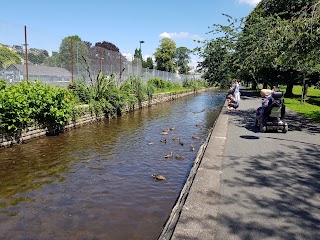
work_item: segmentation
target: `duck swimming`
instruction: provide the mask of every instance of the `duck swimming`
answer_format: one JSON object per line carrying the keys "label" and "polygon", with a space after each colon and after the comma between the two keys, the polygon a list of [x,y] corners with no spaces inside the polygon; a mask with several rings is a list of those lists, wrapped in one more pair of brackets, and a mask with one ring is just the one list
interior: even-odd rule
{"label": "duck swimming", "polygon": [[192,136],[193,139],[198,139],[196,140],[200,139],[200,136]]}
{"label": "duck swimming", "polygon": [[159,180],[166,180],[168,179],[164,176],[159,174],[154,174],[156,175],[151,175],[154,179]]}
{"label": "duck swimming", "polygon": [[165,158],[172,158],[173,156],[173,152],[170,153],[166,155],[165,154]]}
{"label": "duck swimming", "polygon": [[192,145],[190,145],[190,149],[191,151],[195,151],[195,147]]}
{"label": "duck swimming", "polygon": [[186,158],[184,156],[180,155],[179,156],[178,154],[174,157],[179,160],[184,160]]}

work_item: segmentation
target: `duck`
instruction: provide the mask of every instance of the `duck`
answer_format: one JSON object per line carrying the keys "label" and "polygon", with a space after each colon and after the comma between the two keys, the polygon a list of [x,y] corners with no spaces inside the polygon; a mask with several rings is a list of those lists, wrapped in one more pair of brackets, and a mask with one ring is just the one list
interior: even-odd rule
{"label": "duck", "polygon": [[180,140],[182,138],[176,137],[171,138],[174,140]]}
{"label": "duck", "polygon": [[167,180],[167,178],[165,176],[158,174],[153,175],[155,174],[150,175],[155,179],[158,180]]}
{"label": "duck", "polygon": [[148,145],[153,145],[155,143],[153,142],[149,142]]}
{"label": "duck", "polygon": [[180,155],[179,156],[178,154],[174,157],[179,160],[184,160],[186,158],[184,156]]}
{"label": "duck", "polygon": [[179,144],[182,146],[184,146],[184,143],[179,140]]}
{"label": "duck", "polygon": [[160,139],[160,142],[167,143],[167,139],[166,138],[164,139]]}
{"label": "duck", "polygon": [[164,131],[160,133],[162,134],[160,135],[166,135],[170,134],[166,131]]}
{"label": "duck", "polygon": [[175,130],[176,128],[175,127],[171,127],[170,130]]}
{"label": "duck", "polygon": [[195,151],[195,147],[192,145],[190,145],[190,149],[191,151]]}
{"label": "duck", "polygon": [[193,139],[198,139],[196,140],[200,139],[200,136],[192,136]]}
{"label": "duck", "polygon": [[168,153],[170,154],[165,155],[165,158],[172,158],[173,156],[173,152]]}

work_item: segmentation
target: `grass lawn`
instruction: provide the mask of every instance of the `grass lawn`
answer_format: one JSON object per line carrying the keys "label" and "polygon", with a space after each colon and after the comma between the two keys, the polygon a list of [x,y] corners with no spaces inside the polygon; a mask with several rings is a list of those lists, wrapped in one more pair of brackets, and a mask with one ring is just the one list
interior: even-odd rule
{"label": "grass lawn", "polygon": [[[293,91],[294,96],[291,98],[285,98],[285,103],[287,108],[296,112],[310,119],[319,123],[320,123],[320,89],[316,89],[313,87],[308,88],[308,96],[305,103],[303,104],[300,103],[301,97],[302,87],[300,86],[294,86]],[[284,89],[281,89],[281,91],[285,91],[285,87]]]}

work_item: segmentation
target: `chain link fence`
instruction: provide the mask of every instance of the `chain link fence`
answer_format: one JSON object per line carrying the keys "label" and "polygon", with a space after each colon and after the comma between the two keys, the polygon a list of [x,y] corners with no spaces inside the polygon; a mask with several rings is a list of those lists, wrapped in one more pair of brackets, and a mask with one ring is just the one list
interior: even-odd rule
{"label": "chain link fence", "polygon": [[145,81],[151,78],[161,78],[175,83],[180,82],[186,79],[200,79],[200,74],[183,75],[156,70],[143,68],[140,59],[133,59],[130,61],[118,51],[111,51],[101,47],[93,46],[91,43],[83,41],[77,37],[72,38],[68,37],[64,38],[40,32],[34,29],[15,25],[0,21],[0,79],[4,79],[9,83],[14,83],[26,80],[34,81],[39,79],[43,82],[55,85],[67,86],[70,82],[79,80],[87,82],[95,81],[96,77],[101,70],[103,74],[113,74],[119,84],[132,76],[136,76],[140,77]]}

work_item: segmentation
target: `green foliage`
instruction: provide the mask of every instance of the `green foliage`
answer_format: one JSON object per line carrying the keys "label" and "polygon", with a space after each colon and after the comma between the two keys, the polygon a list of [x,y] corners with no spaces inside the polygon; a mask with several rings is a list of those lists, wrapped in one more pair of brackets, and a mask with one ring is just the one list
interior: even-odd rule
{"label": "green foliage", "polygon": [[69,83],[69,84],[67,88],[73,92],[75,96],[78,96],[80,102],[85,104],[89,103],[91,97],[90,90],[86,85],[84,81],[79,80]]}
{"label": "green foliage", "polygon": [[0,91],[5,89],[7,85],[6,81],[4,80],[0,80]]}
{"label": "green foliage", "polygon": [[148,100],[151,101],[156,90],[156,88],[153,84],[152,82],[148,81],[146,87],[146,93],[148,97]]}
{"label": "green foliage", "polygon": [[155,54],[154,52],[155,59],[157,66],[157,70],[165,71],[170,72],[175,72],[176,68],[174,60],[176,52],[176,45],[174,41],[168,38],[164,38],[160,40],[160,46],[157,48]]}
{"label": "green foliage", "polygon": [[161,90],[168,89],[172,88],[173,84],[170,82],[166,80],[159,78],[152,78],[148,80],[147,84],[153,85],[156,89]]}
{"label": "green foliage", "polygon": [[141,105],[142,101],[144,101],[146,93],[146,87],[143,81],[140,77],[131,76],[123,83],[122,90],[126,90],[129,94],[133,94],[136,98],[138,102],[139,105]]}
{"label": "green foliage", "polygon": [[11,85],[0,91],[0,132],[10,134],[20,134],[23,129],[30,125],[35,124],[52,129],[59,129],[65,125],[69,121],[74,104],[74,99],[72,94],[66,89],[58,87],[54,87],[37,82],[33,84],[26,82],[21,82],[15,85]]}
{"label": "green foliage", "polygon": [[215,35],[220,35],[210,40],[206,40],[202,43],[205,44],[200,48],[195,49],[204,60],[204,61],[199,64],[200,70],[205,72],[202,77],[206,80],[213,85],[213,84],[217,82],[223,85],[231,79],[236,76],[237,72],[238,63],[237,59],[235,55],[236,46],[239,35],[242,29],[242,21],[238,22],[238,20],[226,15],[228,21],[228,25],[213,24],[209,33]]}
{"label": "green foliage", "polygon": [[3,46],[0,46],[0,71],[1,69],[5,69],[8,67],[12,64],[22,64],[21,59],[19,55],[8,48]]}
{"label": "green foliage", "polygon": [[60,45],[59,53],[57,58],[55,59],[58,60],[58,65],[56,62],[55,65],[64,67],[70,71],[71,69],[71,51],[72,49],[73,62],[76,63],[80,64],[82,66],[75,66],[78,67],[86,67],[77,61],[76,60],[77,56],[82,56],[86,59],[88,59],[89,53],[89,51],[87,45],[83,42],[79,36],[75,35],[76,36],[69,36],[63,39]]}
{"label": "green foliage", "polygon": [[184,79],[182,85],[184,88],[193,89],[195,91],[201,88],[205,88],[208,87],[208,82],[204,80],[187,79]]}
{"label": "green foliage", "polygon": [[307,98],[305,103],[301,104],[301,95],[302,87],[300,86],[294,86],[293,89],[293,96],[290,98],[285,98],[285,103],[287,108],[297,112],[310,119],[319,123],[320,123],[320,90],[315,88],[309,88],[308,93],[308,98]]}
{"label": "green foliage", "polygon": [[[289,86],[300,83],[306,86],[309,84],[314,84],[319,81],[320,65],[318,59],[320,52],[320,47],[319,43],[320,35],[320,5],[318,0],[290,0],[286,1],[266,0],[262,0],[243,22],[227,16],[229,24],[225,25],[221,25],[213,24],[213,30],[209,33],[220,34],[211,40],[204,41],[204,46],[197,49],[200,55],[204,60],[200,65],[201,70],[205,72],[203,77],[210,82],[220,82],[220,85],[225,85],[233,78],[239,78],[245,81],[251,81],[255,87],[258,83],[263,83],[264,87],[285,84]],[[291,95],[289,87],[288,89],[287,95]]]}
{"label": "green foliage", "polygon": [[184,47],[180,47],[176,49],[175,62],[179,72],[179,74],[188,74],[190,70],[190,68],[188,65],[190,62],[190,55],[191,51],[188,48]]}
{"label": "green foliage", "polygon": [[153,69],[154,67],[153,59],[150,57],[148,57],[146,61],[143,61],[142,67],[144,68]]}

